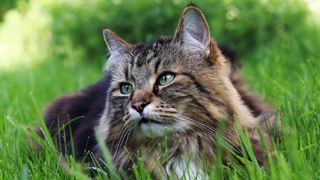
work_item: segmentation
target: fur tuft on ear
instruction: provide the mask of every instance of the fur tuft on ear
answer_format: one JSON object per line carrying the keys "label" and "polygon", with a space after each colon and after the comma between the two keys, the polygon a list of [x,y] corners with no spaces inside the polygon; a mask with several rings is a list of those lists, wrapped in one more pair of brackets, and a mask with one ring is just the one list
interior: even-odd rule
{"label": "fur tuft on ear", "polygon": [[126,51],[132,47],[132,45],[124,40],[112,31],[108,29],[104,29],[103,31],[104,39],[111,54],[121,54]]}
{"label": "fur tuft on ear", "polygon": [[197,7],[193,5],[188,5],[184,10],[180,18],[178,26],[174,36],[176,40],[181,41],[185,49],[192,52],[199,52],[199,51],[208,55],[210,50],[210,33],[209,28],[204,16],[201,11]]}
{"label": "fur tuft on ear", "polygon": [[108,60],[106,65],[106,69],[107,69],[113,64],[115,64],[122,59],[121,57],[128,53],[131,48],[133,48],[133,45],[129,43],[124,40],[119,36],[112,31],[108,29],[104,29],[103,32],[104,39],[110,53],[110,56]]}

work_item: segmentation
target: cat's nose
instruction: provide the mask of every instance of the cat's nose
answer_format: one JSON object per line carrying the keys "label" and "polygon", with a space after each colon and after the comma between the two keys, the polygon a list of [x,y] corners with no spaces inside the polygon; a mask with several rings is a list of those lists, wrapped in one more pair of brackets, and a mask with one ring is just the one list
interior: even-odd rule
{"label": "cat's nose", "polygon": [[132,103],[132,108],[134,109],[141,114],[142,113],[144,108],[151,102],[152,98],[150,93],[143,90],[139,90],[137,91],[133,94]]}
{"label": "cat's nose", "polygon": [[137,102],[132,104],[132,108],[134,109],[141,114],[142,113],[144,108],[150,103],[147,102]]}

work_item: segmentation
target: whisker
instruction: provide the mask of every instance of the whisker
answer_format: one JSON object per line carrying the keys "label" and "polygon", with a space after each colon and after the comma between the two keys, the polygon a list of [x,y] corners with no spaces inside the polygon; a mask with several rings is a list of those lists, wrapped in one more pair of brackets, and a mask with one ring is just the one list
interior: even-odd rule
{"label": "whisker", "polygon": [[152,110],[155,112],[166,113],[175,114],[178,112],[174,110],[165,110],[161,109]]}
{"label": "whisker", "polygon": [[219,134],[230,146],[231,144],[231,147],[239,153],[241,153],[241,150],[238,148],[232,145],[232,141],[219,132],[215,129],[211,128],[213,127],[208,126],[200,121],[198,121],[194,119],[184,116],[181,116],[181,119],[184,120],[191,122],[193,124],[199,128],[203,130],[206,130],[208,134],[209,133],[211,133],[215,134],[213,133]]}
{"label": "whisker", "polygon": [[116,147],[114,155],[114,157],[117,157],[118,152],[121,146],[122,146],[122,142],[125,135],[127,131],[128,127],[126,126],[125,125],[122,132],[121,130],[121,135]]}
{"label": "whisker", "polygon": [[127,144],[128,141],[130,136],[129,136],[133,129],[134,128],[129,128],[127,132],[127,135],[125,136],[126,138],[123,144],[123,145]]}
{"label": "whisker", "polygon": [[120,149],[126,144],[129,138],[129,134],[132,132],[133,128],[134,121],[130,120],[127,120],[124,125],[121,132],[121,135],[114,154],[114,158],[116,158]]}
{"label": "whisker", "polygon": [[[114,137],[114,138],[111,145],[112,148],[115,142],[115,140],[119,139],[117,138],[121,136],[121,133],[119,133]],[[126,121],[127,122],[129,120],[130,116],[129,114],[125,114],[122,120],[122,121]],[[115,125],[113,124],[119,123],[120,125],[121,122],[116,121],[110,124],[111,125]],[[122,132],[124,129],[126,125],[126,123],[121,129],[121,131],[120,132]]]}
{"label": "whisker", "polygon": [[157,115],[160,119],[164,118],[171,119],[175,119],[175,116],[170,115],[166,114],[157,114]]}

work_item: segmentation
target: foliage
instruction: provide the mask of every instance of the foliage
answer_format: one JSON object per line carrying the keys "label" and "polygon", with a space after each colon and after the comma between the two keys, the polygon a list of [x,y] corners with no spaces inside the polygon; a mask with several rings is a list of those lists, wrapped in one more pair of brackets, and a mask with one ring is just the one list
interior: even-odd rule
{"label": "foliage", "polygon": [[[25,62],[49,59],[58,59],[75,63],[80,60],[87,61],[95,61],[104,59],[106,50],[103,40],[102,31],[107,26],[130,42],[150,42],[162,35],[173,35],[181,11],[187,3],[186,1],[169,1],[165,0],[151,1],[141,0],[137,1],[125,0],[107,0],[76,1],[62,0],[57,1],[49,0],[40,1],[31,1],[25,11],[13,10],[8,13],[5,20],[0,29],[0,60],[0,66],[12,61]],[[305,4],[296,0],[279,1],[275,0],[244,0],[240,1],[230,0],[222,1],[204,1],[197,3],[205,14],[211,27],[211,32],[218,42],[227,44],[243,54],[250,52],[259,45],[267,43],[274,39],[282,33],[290,32],[306,20],[307,12]]]}
{"label": "foliage", "polygon": [[3,0],[1,1],[0,12],[0,23],[3,19],[3,17],[8,10],[15,8],[20,8],[18,9],[22,10],[24,9],[26,5],[28,0]]}

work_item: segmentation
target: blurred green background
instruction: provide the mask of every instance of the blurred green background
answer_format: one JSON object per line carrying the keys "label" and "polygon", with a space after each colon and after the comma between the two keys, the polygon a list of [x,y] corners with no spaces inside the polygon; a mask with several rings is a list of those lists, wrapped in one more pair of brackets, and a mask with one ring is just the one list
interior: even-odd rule
{"label": "blurred green background", "polygon": [[[153,1],[141,0],[133,1],[127,0],[1,0],[0,5],[0,150],[0,179],[17,177],[39,179],[48,178],[63,179],[68,177],[50,151],[44,156],[35,155],[28,147],[25,134],[25,128],[39,123],[40,113],[54,97],[70,92],[78,90],[99,79],[103,73],[103,65],[107,58],[107,50],[102,37],[102,31],[106,26],[131,43],[151,42],[161,35],[172,35],[177,24],[181,11],[191,1],[177,0],[157,0]],[[273,105],[277,112],[282,113],[283,133],[283,142],[274,142],[275,146],[276,161],[270,163],[268,168],[257,170],[249,165],[242,170],[232,171],[224,166],[213,173],[213,177],[219,178],[221,174],[231,178],[269,179],[320,179],[320,114],[320,27],[320,0],[314,0],[202,0],[194,1],[204,12],[210,26],[212,37],[218,41],[231,47],[239,53],[243,66],[243,73],[251,88],[260,94],[263,99]]]}
{"label": "blurred green background", "polygon": [[[173,33],[182,9],[190,1],[174,0],[139,1],[119,0],[78,0],[30,0],[2,0],[0,14],[1,23],[0,34],[0,68],[8,67],[15,68],[20,64],[27,64],[47,60],[59,59],[65,61],[100,61],[105,58],[106,51],[101,33],[103,28],[109,27],[130,42],[149,42],[156,39],[161,35],[169,35]],[[247,0],[237,1],[229,0],[217,1],[195,1],[204,12],[211,27],[212,36],[219,42],[227,44],[241,53],[248,53],[253,51],[261,45],[265,45],[285,33],[291,32],[304,25],[310,13],[306,2],[294,0],[279,1],[275,0]]]}

